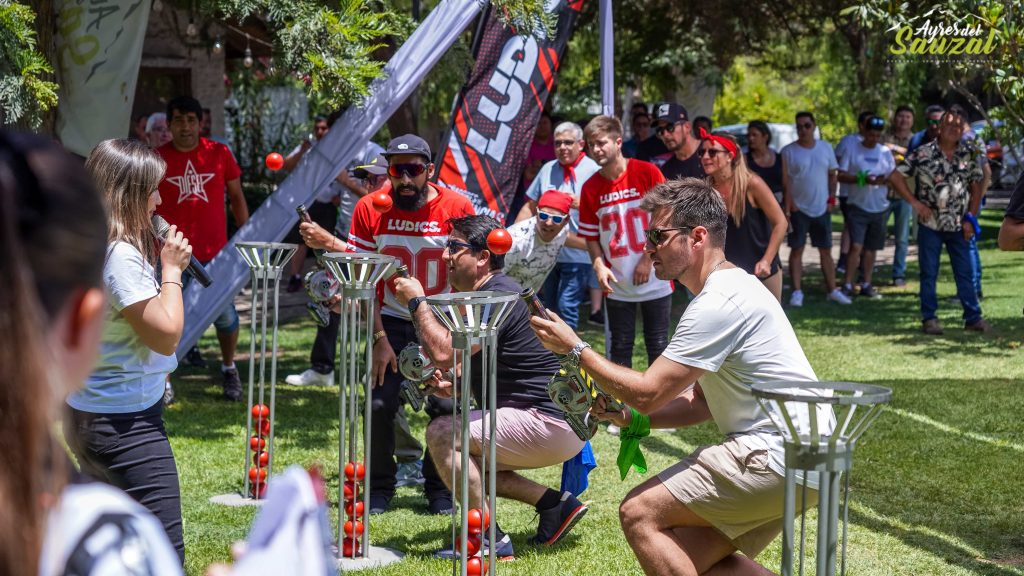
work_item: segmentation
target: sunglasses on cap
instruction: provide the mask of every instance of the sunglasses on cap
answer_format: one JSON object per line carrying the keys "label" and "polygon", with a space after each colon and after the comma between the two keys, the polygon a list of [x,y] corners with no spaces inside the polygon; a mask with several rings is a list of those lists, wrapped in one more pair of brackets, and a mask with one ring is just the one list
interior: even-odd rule
{"label": "sunglasses on cap", "polygon": [[542,212],[538,212],[538,217],[540,221],[545,222],[551,219],[552,223],[557,225],[562,223],[566,216],[554,215]]}
{"label": "sunglasses on cap", "polygon": [[403,174],[404,174],[411,178],[415,178],[423,174],[427,169],[426,165],[419,163],[407,163],[403,164],[392,164],[388,166],[388,175],[395,178],[401,178]]}
{"label": "sunglasses on cap", "polygon": [[663,241],[663,236],[670,231],[688,231],[693,229],[690,227],[672,227],[668,228],[652,228],[645,230],[646,239],[654,246],[659,246]]}

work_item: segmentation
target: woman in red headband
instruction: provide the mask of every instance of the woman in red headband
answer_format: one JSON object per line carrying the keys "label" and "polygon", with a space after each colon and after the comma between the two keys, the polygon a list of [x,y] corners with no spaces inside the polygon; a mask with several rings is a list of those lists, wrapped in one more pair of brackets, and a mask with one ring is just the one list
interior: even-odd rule
{"label": "woman in red headband", "polygon": [[757,175],[750,171],[734,137],[723,133],[710,134],[702,129],[700,134],[702,143],[698,153],[704,170],[713,186],[722,196],[726,204],[730,217],[728,221],[725,254],[729,261],[759,278],[774,296],[781,301],[782,284],[781,261],[777,253],[787,231],[787,223],[784,213],[766,183]]}

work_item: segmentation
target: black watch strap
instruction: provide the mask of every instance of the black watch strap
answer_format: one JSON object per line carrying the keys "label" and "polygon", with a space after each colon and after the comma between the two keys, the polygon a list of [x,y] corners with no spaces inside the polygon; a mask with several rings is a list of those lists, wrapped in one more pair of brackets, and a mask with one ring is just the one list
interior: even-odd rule
{"label": "black watch strap", "polygon": [[417,296],[409,300],[408,305],[408,309],[411,315],[414,315],[416,310],[422,302],[423,302],[427,299],[422,296]]}

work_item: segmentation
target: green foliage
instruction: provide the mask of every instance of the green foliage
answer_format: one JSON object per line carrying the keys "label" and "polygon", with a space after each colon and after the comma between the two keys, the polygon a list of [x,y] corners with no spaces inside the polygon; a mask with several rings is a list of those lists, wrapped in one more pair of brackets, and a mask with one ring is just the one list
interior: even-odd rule
{"label": "green foliage", "polygon": [[28,6],[6,0],[0,0],[0,125],[23,123],[35,128],[41,125],[43,114],[57,104],[57,85],[45,79],[53,72],[51,67],[36,49],[35,33],[32,26],[36,15]]}

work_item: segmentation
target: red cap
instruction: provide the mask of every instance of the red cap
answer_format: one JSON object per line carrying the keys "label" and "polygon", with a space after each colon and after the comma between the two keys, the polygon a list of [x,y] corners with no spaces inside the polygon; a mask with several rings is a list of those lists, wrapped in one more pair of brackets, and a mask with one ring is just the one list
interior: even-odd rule
{"label": "red cap", "polygon": [[567,193],[561,192],[557,190],[549,190],[542,195],[538,202],[538,209],[545,208],[550,208],[568,214],[573,201],[573,196]]}

